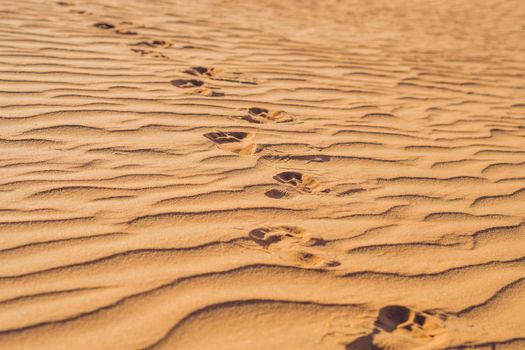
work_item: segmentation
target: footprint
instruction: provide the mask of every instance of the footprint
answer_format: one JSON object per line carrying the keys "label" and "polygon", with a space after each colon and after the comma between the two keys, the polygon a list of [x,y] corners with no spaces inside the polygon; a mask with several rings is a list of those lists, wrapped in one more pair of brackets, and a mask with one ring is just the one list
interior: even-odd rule
{"label": "footprint", "polygon": [[231,72],[221,69],[211,67],[211,68],[200,66],[196,66],[188,69],[183,72],[185,73],[200,77],[208,78],[212,80],[235,82],[243,84],[257,85],[254,79],[248,77],[241,73],[237,72]]}
{"label": "footprint", "polygon": [[404,306],[396,305],[390,305],[380,309],[374,324],[374,330],[365,336],[361,337],[346,345],[346,350],[404,350],[424,348],[429,349],[442,345],[446,337],[445,324],[446,316],[429,311],[425,312],[415,310]]}
{"label": "footprint", "polygon": [[[93,25],[94,27],[105,30],[114,29],[114,33],[122,35],[138,35],[138,33],[137,32],[125,29],[116,28],[116,26],[112,24],[104,22],[98,22]],[[126,23],[130,24],[130,22],[124,22],[122,23]]]}
{"label": "footprint", "polygon": [[169,57],[160,52],[151,50],[137,49],[132,48],[131,50],[132,52],[140,54],[142,56],[148,56],[156,58],[161,58],[168,59]]}
{"label": "footprint", "polygon": [[440,321],[443,321],[444,319],[439,318],[428,312],[422,312],[403,306],[394,305],[381,308],[375,323],[377,327],[388,332],[393,332],[398,329],[403,329],[412,332],[421,333],[419,334],[432,336],[435,330],[440,329]]}
{"label": "footprint", "polygon": [[139,34],[139,33],[133,30],[126,29],[125,27],[134,26],[134,23],[132,22],[126,21],[122,21],[119,23],[119,27],[114,30],[115,33],[121,35],[134,36]]}
{"label": "footprint", "polygon": [[159,50],[171,48],[173,44],[164,40],[143,40],[132,44],[128,45],[132,47],[130,50],[143,56],[148,56],[156,58],[161,58],[168,59],[169,57]]}
{"label": "footprint", "polygon": [[171,80],[171,84],[179,88],[193,88],[200,87],[204,85],[204,82],[200,80],[194,79],[187,80],[183,79],[182,79]]}
{"label": "footprint", "polygon": [[295,244],[300,244],[304,246],[320,246],[326,243],[323,239],[309,237],[306,233],[304,229],[292,226],[277,226],[273,227],[268,227],[258,228],[250,231],[249,236],[251,239],[263,247],[267,248],[273,244],[293,242]]}
{"label": "footprint", "polygon": [[153,48],[167,48],[172,47],[172,44],[164,40],[144,40],[133,44],[130,44],[130,46],[141,46]]}
{"label": "footprint", "polygon": [[[93,14],[84,10],[80,10],[70,9],[69,12],[70,13],[83,15],[86,14]],[[75,5],[75,4],[63,1],[57,1],[56,4],[60,6],[67,7],[74,7]]]}
{"label": "footprint", "polygon": [[310,237],[303,228],[292,226],[269,226],[251,230],[248,235],[250,239],[266,250],[278,253],[286,260],[290,260],[297,265],[311,267],[335,267],[341,265],[338,261],[327,259],[322,257],[314,252],[311,248],[325,245],[326,241],[321,238]]}
{"label": "footprint", "polygon": [[294,120],[292,116],[284,111],[270,110],[256,107],[248,108],[248,114],[242,117],[242,119],[252,123],[257,123],[259,124],[271,122],[280,123],[290,122]]}
{"label": "footprint", "polygon": [[264,193],[266,196],[273,199],[278,199],[285,198],[290,196],[290,193],[287,191],[279,189],[272,189]]}
{"label": "footprint", "polygon": [[278,146],[268,146],[264,148],[267,150],[266,155],[262,156],[263,160],[272,162],[289,163],[297,164],[303,165],[313,163],[324,163],[332,161],[332,157],[327,155],[321,154],[305,155],[279,154],[277,153],[286,152],[286,150],[282,151]]}
{"label": "footprint", "polygon": [[201,80],[195,79],[176,79],[171,81],[172,85],[177,87],[186,89],[191,88],[191,92],[203,95],[209,97],[220,97],[224,96],[224,93],[212,89],[207,87],[205,83]]}
{"label": "footprint", "polygon": [[299,172],[288,171],[277,174],[273,178],[283,184],[287,185],[296,190],[302,193],[307,193],[311,194],[318,193],[328,193],[331,191],[326,188],[318,181],[309,175],[303,174]]}
{"label": "footprint", "polygon": [[114,29],[115,27],[114,25],[107,23],[101,22],[97,22],[99,23],[95,23],[94,26],[100,29],[108,30],[109,29]]}
{"label": "footprint", "polygon": [[133,31],[129,30],[121,29],[117,29],[116,28],[115,33],[122,35],[126,35],[131,36],[138,35],[138,32]]}
{"label": "footprint", "polygon": [[215,143],[218,148],[243,155],[251,155],[257,153],[257,144],[248,142],[256,135],[252,133],[240,132],[220,132],[215,132],[209,133],[202,135],[210,140]]}
{"label": "footprint", "polygon": [[333,260],[329,260],[308,252],[301,251],[294,254],[294,256],[299,264],[300,265],[310,267],[335,267],[340,266],[340,262]]}

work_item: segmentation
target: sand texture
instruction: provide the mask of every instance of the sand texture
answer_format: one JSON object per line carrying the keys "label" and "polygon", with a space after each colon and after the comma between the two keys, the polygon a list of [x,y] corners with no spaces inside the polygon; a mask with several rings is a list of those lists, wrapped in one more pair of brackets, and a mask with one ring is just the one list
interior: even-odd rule
{"label": "sand texture", "polygon": [[0,349],[73,349],[340,350],[525,349],[525,2],[521,0],[316,0],[64,0],[0,0]]}

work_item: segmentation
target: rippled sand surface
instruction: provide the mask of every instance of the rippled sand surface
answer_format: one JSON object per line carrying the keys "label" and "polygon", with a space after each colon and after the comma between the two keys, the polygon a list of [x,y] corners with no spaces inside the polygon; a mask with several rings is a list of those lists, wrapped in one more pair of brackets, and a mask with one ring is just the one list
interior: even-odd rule
{"label": "rippled sand surface", "polygon": [[379,350],[440,349],[525,349],[525,2],[518,0],[475,1],[327,0],[194,1],[88,0],[47,1],[27,0],[0,0],[0,349],[304,349]]}

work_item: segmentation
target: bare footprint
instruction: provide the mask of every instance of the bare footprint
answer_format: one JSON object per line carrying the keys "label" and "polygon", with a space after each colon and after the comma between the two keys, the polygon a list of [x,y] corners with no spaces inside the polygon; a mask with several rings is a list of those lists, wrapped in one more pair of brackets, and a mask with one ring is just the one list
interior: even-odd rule
{"label": "bare footprint", "polygon": [[361,337],[346,345],[346,350],[392,350],[433,349],[442,345],[446,338],[445,324],[446,316],[429,311],[425,312],[398,305],[390,305],[380,309],[374,324],[374,329],[368,335]]}
{"label": "bare footprint", "polygon": [[207,87],[205,83],[201,80],[195,79],[176,79],[171,81],[171,84],[179,88],[189,89],[193,93],[200,94],[209,97],[220,97],[224,96],[224,93],[215,90]]}
{"label": "bare footprint", "polygon": [[212,80],[235,82],[243,84],[247,84],[256,85],[255,79],[245,76],[244,74],[237,72],[230,72],[226,70],[217,68],[210,67],[196,66],[188,69],[183,72],[185,73],[200,77],[208,78]]}
{"label": "bare footprint", "polygon": [[288,171],[286,172],[282,172],[274,176],[274,179],[302,193],[327,193],[331,191],[326,188],[318,181],[309,175],[303,174],[299,172]]}
{"label": "bare footprint", "polygon": [[252,133],[240,132],[224,132],[215,132],[204,134],[204,136],[216,144],[217,147],[224,150],[240,154],[241,155],[251,155],[257,153],[257,144],[248,142],[256,135]]}
{"label": "bare footprint", "polygon": [[271,122],[280,123],[290,122],[294,120],[292,116],[284,111],[270,110],[263,108],[256,107],[248,108],[248,114],[242,117],[242,119],[252,123],[257,123],[259,124]]}
{"label": "bare footprint", "polygon": [[310,248],[326,245],[326,241],[321,238],[310,237],[302,228],[291,226],[268,226],[255,229],[249,232],[248,237],[264,249],[278,254],[286,260],[290,260],[296,265],[310,267],[335,267],[341,265],[338,261],[327,259],[322,257]]}

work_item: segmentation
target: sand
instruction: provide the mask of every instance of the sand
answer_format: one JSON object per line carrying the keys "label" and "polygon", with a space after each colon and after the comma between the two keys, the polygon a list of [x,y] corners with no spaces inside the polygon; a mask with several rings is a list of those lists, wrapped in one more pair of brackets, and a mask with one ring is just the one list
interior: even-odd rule
{"label": "sand", "polygon": [[0,0],[0,349],[304,349],[381,350],[430,349],[525,349],[525,2],[520,0],[466,1],[336,0],[232,0],[168,1],[114,0],[18,1]]}

